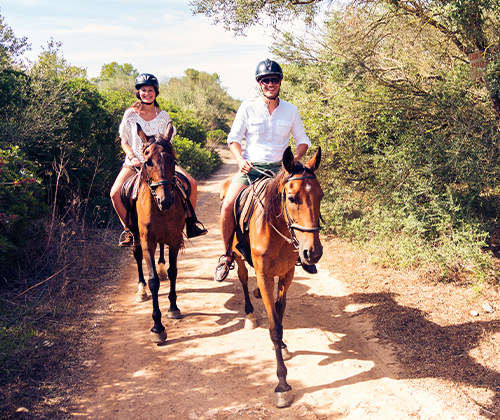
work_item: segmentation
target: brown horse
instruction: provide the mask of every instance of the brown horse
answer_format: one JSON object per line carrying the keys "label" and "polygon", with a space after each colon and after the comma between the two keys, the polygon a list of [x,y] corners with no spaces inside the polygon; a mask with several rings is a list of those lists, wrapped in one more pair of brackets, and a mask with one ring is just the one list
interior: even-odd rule
{"label": "brown horse", "polygon": [[[258,199],[253,202],[254,210],[250,220],[249,229],[244,235],[250,245],[251,259],[256,273],[257,285],[269,318],[269,330],[276,354],[278,385],[275,390],[275,403],[277,407],[287,407],[293,402],[291,387],[286,380],[287,371],[283,359],[292,357],[283,342],[283,329],[282,322],[286,305],[286,294],[294,276],[294,270],[299,255],[302,264],[315,264],[322,257],[322,247],[319,236],[320,206],[323,192],[314,172],[319,168],[321,157],[321,148],[305,166],[295,160],[289,146],[283,154],[283,169],[273,178],[269,179],[262,200]],[[244,325],[248,328],[256,325],[248,289],[248,271],[245,265],[243,254],[239,252],[234,241],[232,248],[238,268],[238,276],[241,282],[245,298],[245,310],[247,317]],[[277,298],[274,303],[274,276],[279,278],[278,283]]]}
{"label": "brown horse", "polygon": [[169,258],[168,277],[170,281],[169,299],[170,303],[168,314],[169,318],[180,318],[181,315],[176,303],[177,297],[176,293],[177,259],[179,251],[183,246],[183,231],[185,220],[185,212],[181,196],[177,191],[174,177],[176,156],[171,141],[173,130],[171,123],[165,136],[147,136],[138,124],[138,133],[143,142],[143,152],[145,160],[140,173],[140,185],[134,210],[137,222],[137,228],[135,233],[133,253],[137,263],[139,276],[139,289],[145,289],[145,282],[142,267],[142,260],[144,255],[148,271],[148,285],[152,296],[153,308],[152,316],[154,324],[151,330],[151,340],[156,343],[161,343],[166,340],[167,334],[161,320],[161,313],[158,301],[158,293],[160,282],[155,265],[155,253],[157,244],[160,244],[161,254],[159,264],[163,259],[163,245],[168,245]]}

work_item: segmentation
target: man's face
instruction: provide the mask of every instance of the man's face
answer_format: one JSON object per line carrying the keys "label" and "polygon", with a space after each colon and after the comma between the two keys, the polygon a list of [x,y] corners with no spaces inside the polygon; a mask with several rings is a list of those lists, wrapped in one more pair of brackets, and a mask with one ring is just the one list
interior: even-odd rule
{"label": "man's face", "polygon": [[264,77],[259,80],[259,84],[262,90],[263,95],[269,99],[275,99],[279,94],[281,83],[281,79],[276,76],[267,76],[269,77]]}

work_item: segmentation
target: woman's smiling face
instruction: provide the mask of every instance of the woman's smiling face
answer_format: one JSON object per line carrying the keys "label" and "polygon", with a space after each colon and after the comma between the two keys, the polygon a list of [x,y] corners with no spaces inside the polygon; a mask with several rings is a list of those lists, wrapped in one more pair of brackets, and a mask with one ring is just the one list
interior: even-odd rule
{"label": "woman's smiling face", "polygon": [[154,101],[156,97],[156,95],[154,87],[147,85],[139,87],[139,95],[141,100],[146,103],[150,103]]}

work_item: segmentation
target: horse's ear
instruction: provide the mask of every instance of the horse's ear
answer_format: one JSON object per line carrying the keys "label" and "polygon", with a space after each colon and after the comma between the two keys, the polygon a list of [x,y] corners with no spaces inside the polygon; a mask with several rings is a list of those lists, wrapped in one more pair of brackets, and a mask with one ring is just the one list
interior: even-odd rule
{"label": "horse's ear", "polygon": [[288,146],[284,152],[282,162],[283,160],[283,166],[288,173],[292,173],[293,171],[295,162],[294,161],[294,156],[293,154],[290,146]]}
{"label": "horse's ear", "polygon": [[165,138],[170,141],[171,141],[172,138],[174,133],[174,128],[172,122],[170,121],[167,125],[167,129],[166,131]]}
{"label": "horse's ear", "polygon": [[146,135],[139,124],[140,123],[136,123],[137,127],[137,132],[139,136],[144,144],[148,143],[148,136],[146,136]]}
{"label": "horse's ear", "polygon": [[321,161],[321,147],[319,147],[316,153],[313,158],[310,159],[306,165],[306,166],[314,172],[319,168]]}

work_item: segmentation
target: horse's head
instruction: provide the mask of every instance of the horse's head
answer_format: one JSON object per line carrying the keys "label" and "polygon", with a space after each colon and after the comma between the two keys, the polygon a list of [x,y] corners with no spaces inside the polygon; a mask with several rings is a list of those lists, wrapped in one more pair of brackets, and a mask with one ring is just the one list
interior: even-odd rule
{"label": "horse's head", "polygon": [[285,172],[282,194],[283,215],[291,233],[298,243],[299,255],[302,263],[307,265],[314,264],[321,258],[323,250],[319,237],[320,225],[320,204],[323,196],[323,192],[315,173],[321,162],[321,148],[319,148],[313,158],[309,160],[305,166],[295,160],[290,147],[288,147],[283,154],[283,165]]}
{"label": "horse's head", "polygon": [[175,196],[174,197],[175,182],[174,178],[175,170],[175,161],[176,157],[170,140],[173,134],[173,127],[170,122],[166,136],[147,136],[143,131],[139,124],[137,124],[138,135],[143,140],[143,154],[145,159],[142,171],[142,178],[146,183],[150,189],[160,211],[167,210],[173,205]]}

